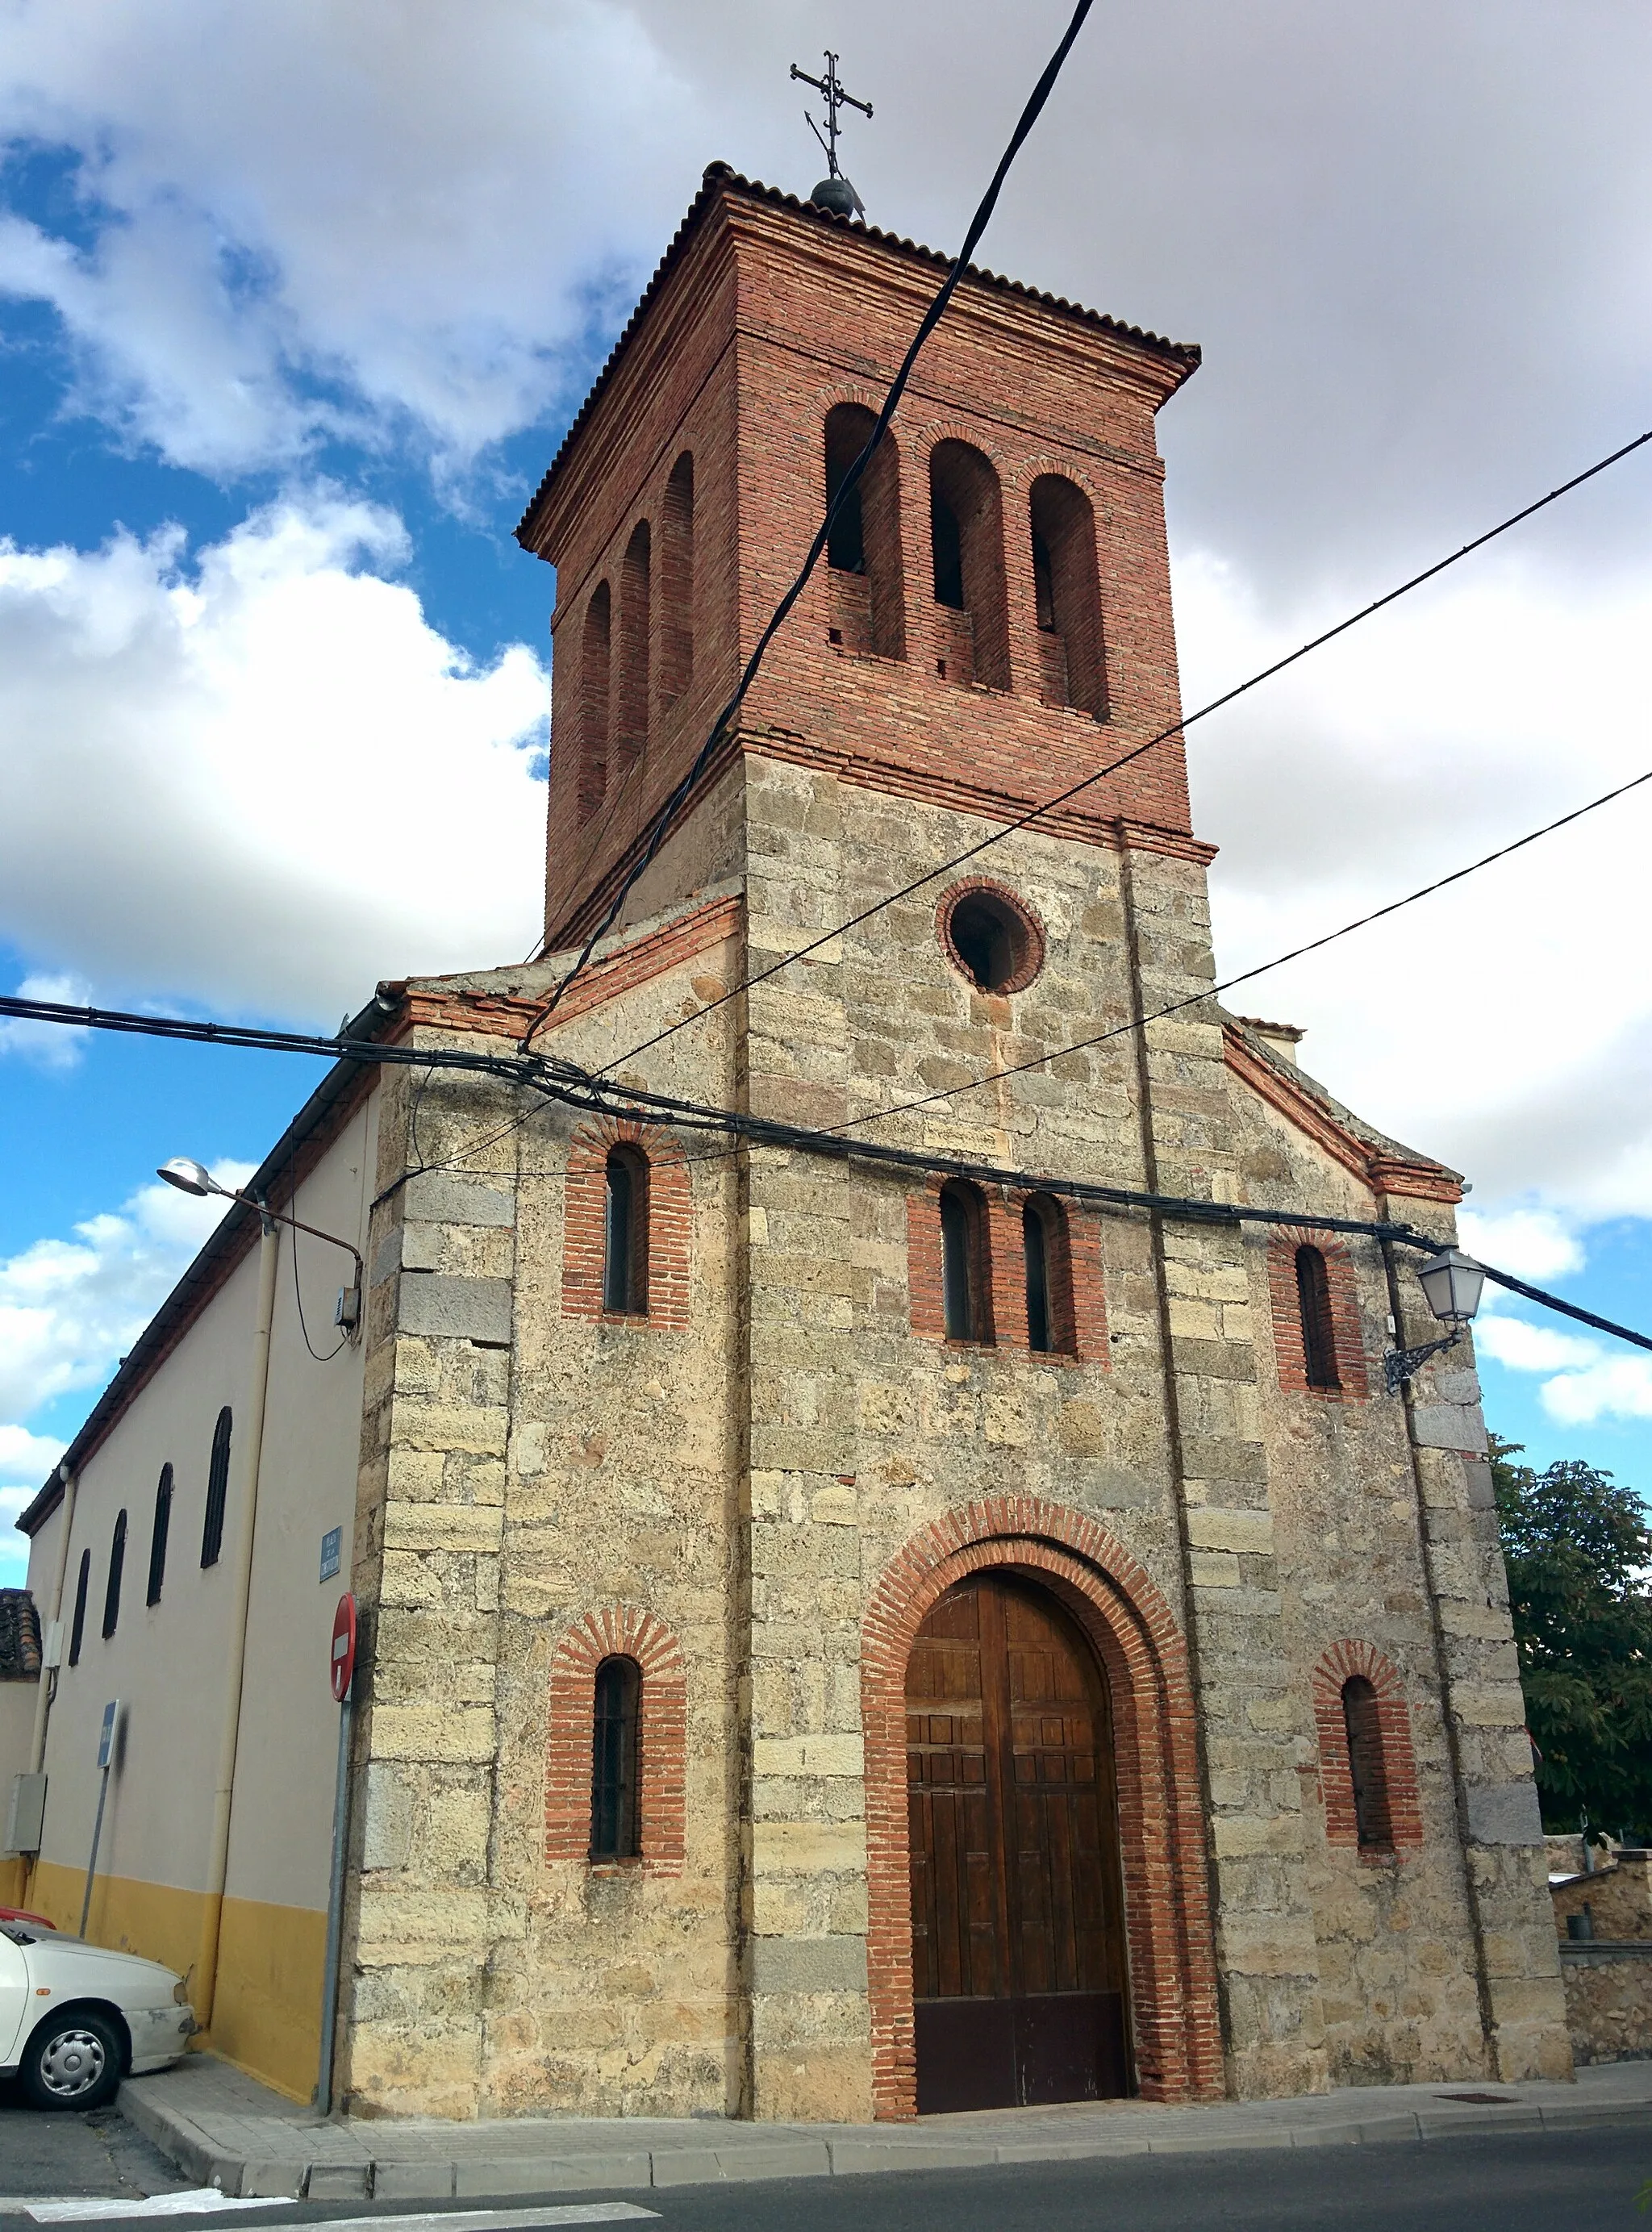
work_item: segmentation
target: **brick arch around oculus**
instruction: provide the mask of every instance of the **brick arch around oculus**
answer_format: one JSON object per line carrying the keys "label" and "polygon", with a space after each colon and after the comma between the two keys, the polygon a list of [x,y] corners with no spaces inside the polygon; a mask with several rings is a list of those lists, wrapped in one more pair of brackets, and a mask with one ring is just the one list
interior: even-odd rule
{"label": "brick arch around oculus", "polygon": [[1111,1700],[1135,2060],[1141,2096],[1155,2099],[1220,2098],[1224,2087],[1215,1963],[1192,1690],[1184,1641],[1164,1599],[1139,1562],[1094,1519],[1035,1496],[997,1496],[955,1509],[915,1534],[883,1573],[863,1622],[862,1689],[868,1857],[868,1975],[875,2114],[888,2120],[917,2113],[905,1717],[906,1666],[921,1623],[942,1594],[965,1577],[990,1568],[1023,1575],[1049,1590],[1082,1627],[1106,1673]]}
{"label": "brick arch around oculus", "polygon": [[1320,1755],[1320,1774],[1327,1842],[1334,1846],[1358,1847],[1358,1832],[1343,1701],[1344,1686],[1352,1677],[1368,1680],[1375,1694],[1390,1838],[1382,1846],[1363,1848],[1361,1857],[1379,1864],[1421,1846],[1424,1840],[1418,1782],[1409,1715],[1402,1677],[1391,1661],[1367,1642],[1345,1638],[1331,1646],[1318,1661],[1312,1677],[1312,1703]]}
{"label": "brick arch around oculus", "polygon": [[642,1676],[638,1748],[640,1854],[631,1865],[658,1876],[680,1875],[684,1861],[685,1815],[686,1685],[683,1655],[677,1635],[656,1613],[633,1606],[619,1605],[589,1612],[561,1638],[552,1655],[548,1680],[545,1861],[588,1861],[591,1841],[596,1671],[605,1658],[619,1656],[634,1660]]}
{"label": "brick arch around oculus", "polygon": [[647,1309],[634,1319],[615,1320],[680,1330],[690,1323],[691,1301],[690,1281],[692,1199],[687,1167],[677,1139],[663,1127],[606,1116],[577,1126],[569,1143],[565,1187],[561,1307],[563,1316],[603,1319],[607,1158],[614,1146],[632,1147],[647,1165]]}

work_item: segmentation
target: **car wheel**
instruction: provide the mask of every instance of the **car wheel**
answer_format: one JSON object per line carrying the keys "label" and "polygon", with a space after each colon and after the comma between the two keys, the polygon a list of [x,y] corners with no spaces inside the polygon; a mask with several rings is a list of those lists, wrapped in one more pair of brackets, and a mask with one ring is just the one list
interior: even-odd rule
{"label": "car wheel", "polygon": [[91,2009],[68,2010],[48,2018],[33,2032],[23,2057],[21,2073],[25,2091],[36,2106],[47,2109],[90,2110],[106,2105],[113,2099],[122,2072],[123,2047],[114,2027],[106,2016]]}

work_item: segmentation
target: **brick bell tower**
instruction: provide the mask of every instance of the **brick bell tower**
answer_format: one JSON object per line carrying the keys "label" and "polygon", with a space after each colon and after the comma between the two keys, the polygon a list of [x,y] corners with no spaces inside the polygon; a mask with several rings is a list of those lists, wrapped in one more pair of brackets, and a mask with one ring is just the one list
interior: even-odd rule
{"label": "brick bell tower", "polygon": [[[858,517],[846,522],[746,702],[738,732],[678,823],[683,833],[627,904],[631,920],[737,866],[738,843],[709,833],[700,806],[740,755],[829,770],[845,783],[969,815],[1008,819],[1176,719],[1179,703],[1154,413],[1198,366],[1199,353],[983,273],[967,281],[926,350],[895,426],[863,483]],[[858,450],[947,260],[714,167],[519,525],[518,541],[557,568],[546,925],[547,951],[586,935],[699,745],[818,526],[824,503]],[[1041,827],[1092,844],[1137,843],[1194,861],[1209,858],[1191,835],[1183,752],[1169,742]]]}
{"label": "brick bell tower", "polygon": [[[1537,1820],[1473,1372],[1441,1367],[1424,1408],[1381,1394],[1383,1346],[1420,1334],[1376,1239],[1080,1208],[1033,1175],[1351,1220],[1404,1217],[1449,1242],[1454,1174],[1364,1126],[1296,1069],[1291,1045],[1201,1004],[1134,1031],[1130,1021],[1211,990],[1205,847],[1190,827],[1155,418],[1199,354],[978,270],[962,282],[860,490],[728,736],[578,986],[546,1025],[541,1004],[635,863],[859,448],[945,259],[714,165],[517,530],[558,574],[544,948],[534,964],[401,987],[398,1031],[522,1040],[647,1089],[1029,1174],[988,1187],[551,1107],[522,1113],[505,1088],[439,1075],[381,1123],[375,1261],[418,1273],[375,1288],[364,1510],[387,1496],[382,1692],[422,1697],[433,1651],[485,1697],[457,1737],[441,1716],[382,1713],[392,1768],[475,1826],[464,1851],[414,1811],[405,1860],[363,1891],[362,1943],[395,1946],[404,1889],[470,1933],[352,2015],[351,2086],[403,2112],[728,2114],[828,2121],[1129,2092],[1162,2099],[1287,2093],[1377,2077],[1515,2076],[1568,2067],[1552,1924],[1531,1851]],[[1027,809],[1164,730],[1170,737],[1030,828],[1005,831]],[[762,967],[912,885],[804,961],[723,1002]]]}

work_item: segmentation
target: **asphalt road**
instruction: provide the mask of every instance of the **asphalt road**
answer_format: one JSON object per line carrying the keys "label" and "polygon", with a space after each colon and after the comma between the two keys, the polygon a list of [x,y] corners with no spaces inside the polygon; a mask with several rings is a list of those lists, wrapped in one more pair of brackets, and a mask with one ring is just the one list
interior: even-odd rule
{"label": "asphalt road", "polygon": [[135,2198],[179,2189],[186,2183],[153,2146],[112,2109],[82,2114],[40,2112],[29,2106],[16,2084],[0,2079],[0,2215],[8,2201],[24,2196],[113,2196]]}
{"label": "asphalt road", "polygon": [[[1212,2228],[1257,2228],[1257,2232],[1645,2232],[1652,2216],[1637,2213],[1635,2196],[1652,2177],[1652,2117],[1643,2127],[1610,2126],[1584,2132],[1474,2136],[1422,2144],[1230,2152],[630,2191],[611,2196],[652,2212],[659,2232],[1212,2232]],[[111,2231],[121,2222],[120,2200],[177,2190],[185,2182],[118,2114],[37,2115],[0,2090],[0,2223],[6,2232],[36,2232],[16,2206],[22,2196],[108,2196]],[[175,2219],[179,2232],[315,2226],[370,2216],[389,2232],[429,2232],[445,2212],[361,2203],[285,2204]],[[520,2227],[532,2201],[519,2194],[500,2203]],[[569,2214],[567,2193],[545,2198],[546,2220]],[[475,2201],[449,2205],[462,2215],[487,2209]],[[656,2232],[656,2225],[633,2218],[634,2232]]]}

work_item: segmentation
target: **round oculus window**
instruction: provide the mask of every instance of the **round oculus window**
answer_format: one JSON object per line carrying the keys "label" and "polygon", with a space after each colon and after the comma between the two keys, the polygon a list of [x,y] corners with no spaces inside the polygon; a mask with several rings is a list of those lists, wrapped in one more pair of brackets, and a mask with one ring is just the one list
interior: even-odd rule
{"label": "round oculus window", "polygon": [[1014,893],[996,883],[975,882],[955,887],[943,897],[936,912],[941,942],[951,962],[978,991],[1007,995],[1026,989],[1039,973],[1046,954],[1042,926]]}

